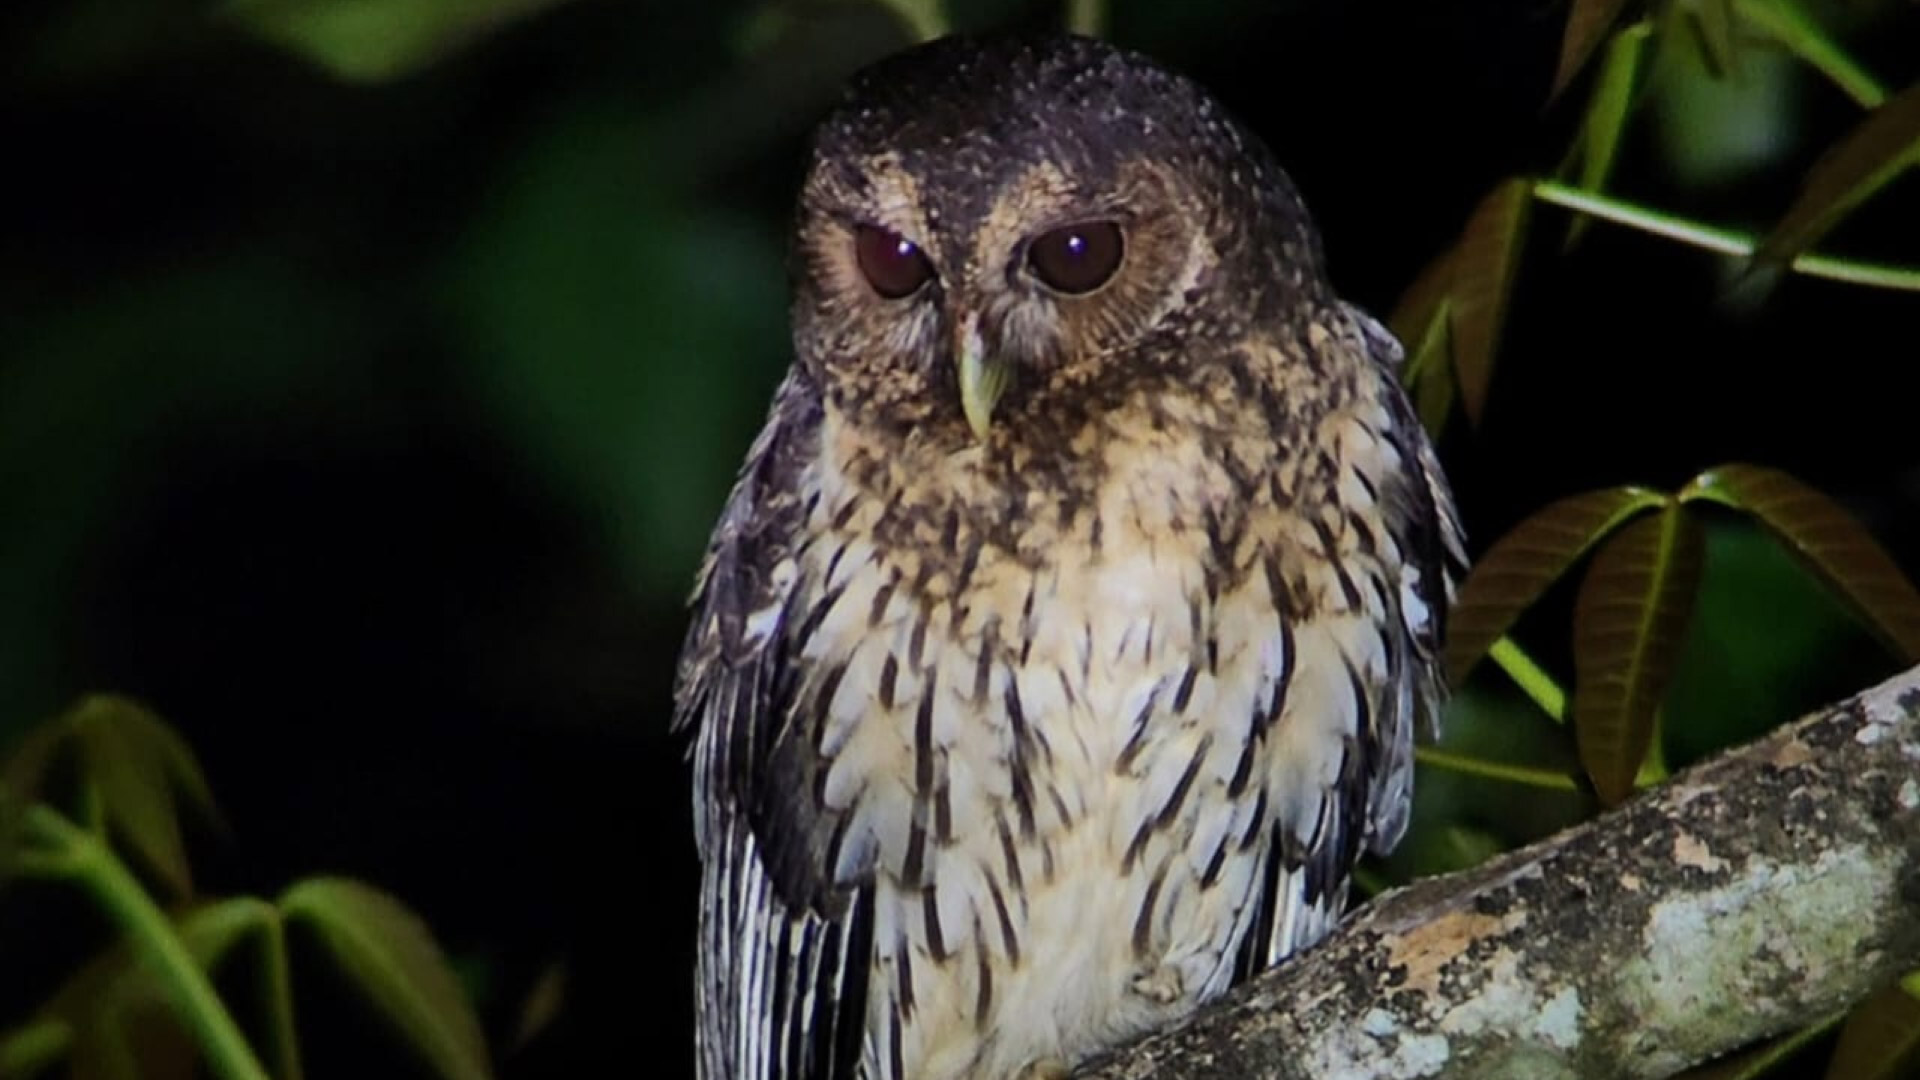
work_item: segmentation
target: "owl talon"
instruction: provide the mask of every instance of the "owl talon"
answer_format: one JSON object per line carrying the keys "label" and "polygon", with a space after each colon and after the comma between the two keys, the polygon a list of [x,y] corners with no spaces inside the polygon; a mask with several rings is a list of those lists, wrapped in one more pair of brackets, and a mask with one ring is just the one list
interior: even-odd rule
{"label": "owl talon", "polygon": [[1134,993],[1161,1005],[1168,1005],[1180,999],[1184,993],[1184,980],[1176,967],[1165,965],[1153,971],[1134,978],[1129,986]]}

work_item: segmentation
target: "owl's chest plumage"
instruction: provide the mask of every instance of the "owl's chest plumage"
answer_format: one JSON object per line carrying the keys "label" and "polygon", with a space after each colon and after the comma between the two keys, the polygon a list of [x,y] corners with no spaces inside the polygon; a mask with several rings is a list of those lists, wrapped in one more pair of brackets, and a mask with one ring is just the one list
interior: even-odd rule
{"label": "owl's chest plumage", "polygon": [[[1326,457],[1296,461],[1264,430],[1216,430],[1212,439],[1144,414],[1115,417],[1077,446],[1084,486],[1011,485],[986,479],[979,445],[942,456],[875,458],[852,430],[827,418],[820,457],[805,479],[811,538],[782,572],[794,574],[801,683],[793,699],[820,755],[814,795],[834,824],[823,856],[836,883],[874,885],[864,1055],[870,1075],[936,1080],[1007,1077],[1035,1063],[1066,1063],[1179,1015],[1225,988],[1250,929],[1264,939],[1293,929],[1255,926],[1255,900],[1277,844],[1308,849],[1325,826],[1322,794],[1339,780],[1389,662],[1387,637],[1363,601],[1392,591],[1392,580],[1364,544],[1366,506],[1341,501],[1343,465]],[[1285,918],[1325,918],[1328,913],[1297,897]],[[914,486],[954,496],[939,504],[913,505]],[[1018,522],[1014,547],[995,540],[1009,517]]]}

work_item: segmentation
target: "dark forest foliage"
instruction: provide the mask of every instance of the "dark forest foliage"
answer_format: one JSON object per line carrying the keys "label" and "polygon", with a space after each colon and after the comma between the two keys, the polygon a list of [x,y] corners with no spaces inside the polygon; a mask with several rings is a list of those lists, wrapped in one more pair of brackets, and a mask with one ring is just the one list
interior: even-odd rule
{"label": "dark forest foliage", "polygon": [[[1920,307],[1920,9],[1902,0],[1569,0],[1528,4],[756,0],[720,5],[533,0],[176,0],[139,6],[88,0],[13,6],[0,19],[14,184],[0,298],[0,598],[0,1076],[528,1075],[637,1067],[690,1075],[693,854],[682,746],[667,733],[669,679],[696,555],[785,357],[784,240],[802,137],[845,73],[908,40],[953,28],[1071,25],[1153,53],[1206,81],[1269,140],[1315,212],[1342,292],[1386,317],[1408,348],[1406,377],[1461,497],[1476,567],[1452,615],[1449,667],[1457,692],[1440,743],[1423,748],[1412,832],[1393,857],[1367,866],[1368,892],[1463,867],[1602,812],[1687,764],[1920,660],[1920,467],[1907,388]],[[1893,1077],[1920,1071],[1920,972],[1847,1012],[1697,1075]]]}

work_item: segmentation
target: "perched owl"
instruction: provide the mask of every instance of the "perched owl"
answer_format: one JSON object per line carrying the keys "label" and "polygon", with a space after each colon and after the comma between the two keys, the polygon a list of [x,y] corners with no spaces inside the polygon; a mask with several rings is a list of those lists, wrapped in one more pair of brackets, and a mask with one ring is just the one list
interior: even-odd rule
{"label": "perched owl", "polygon": [[1433,725],[1444,692],[1438,658],[1445,611],[1465,558],[1446,480],[1395,376],[1402,351],[1384,328],[1334,294],[1308,214],[1270,154],[1194,82],[1090,38],[940,39],[865,69],[818,130],[797,210],[792,314],[796,357],[712,536],[679,673],[677,721],[693,738],[698,850],[704,863],[697,982],[699,1071],[709,1080],[979,1080],[1060,1075],[1093,1053],[1168,1022],[1324,934],[1338,917],[1356,859],[1394,846],[1407,822],[1415,726]]}

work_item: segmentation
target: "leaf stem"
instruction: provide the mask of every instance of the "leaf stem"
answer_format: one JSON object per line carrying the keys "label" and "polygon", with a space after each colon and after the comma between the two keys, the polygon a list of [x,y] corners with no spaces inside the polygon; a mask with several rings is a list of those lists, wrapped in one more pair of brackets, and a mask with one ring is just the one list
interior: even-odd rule
{"label": "leaf stem", "polygon": [[261,975],[264,1000],[267,1004],[268,1024],[271,1040],[269,1049],[279,1080],[301,1080],[302,1076],[284,922],[277,909],[269,906],[263,924]]}
{"label": "leaf stem", "polygon": [[1509,637],[1503,635],[1489,650],[1488,655],[1540,709],[1556,722],[1564,722],[1566,714],[1566,693],[1554,678]]}
{"label": "leaf stem", "polygon": [[83,885],[129,939],[136,951],[152,964],[171,993],[177,1012],[197,1036],[212,1070],[224,1080],[270,1080],[233,1019],[169,922],[132,874],[102,841],[44,804],[28,807],[24,823],[31,841],[47,849],[47,858],[37,861],[41,871],[52,870]]}
{"label": "leaf stem", "polygon": [[[1712,226],[1547,179],[1536,179],[1531,186],[1535,199],[1716,253],[1740,257],[1751,257],[1759,241],[1750,234]],[[1920,269],[1867,263],[1808,253],[1795,257],[1789,268],[1808,276],[1904,291],[1920,291]]]}
{"label": "leaf stem", "polygon": [[1415,757],[1417,761],[1431,766],[1465,774],[1515,783],[1550,790],[1576,792],[1580,790],[1580,785],[1573,776],[1551,770],[1486,760],[1423,746],[1415,747]]}

